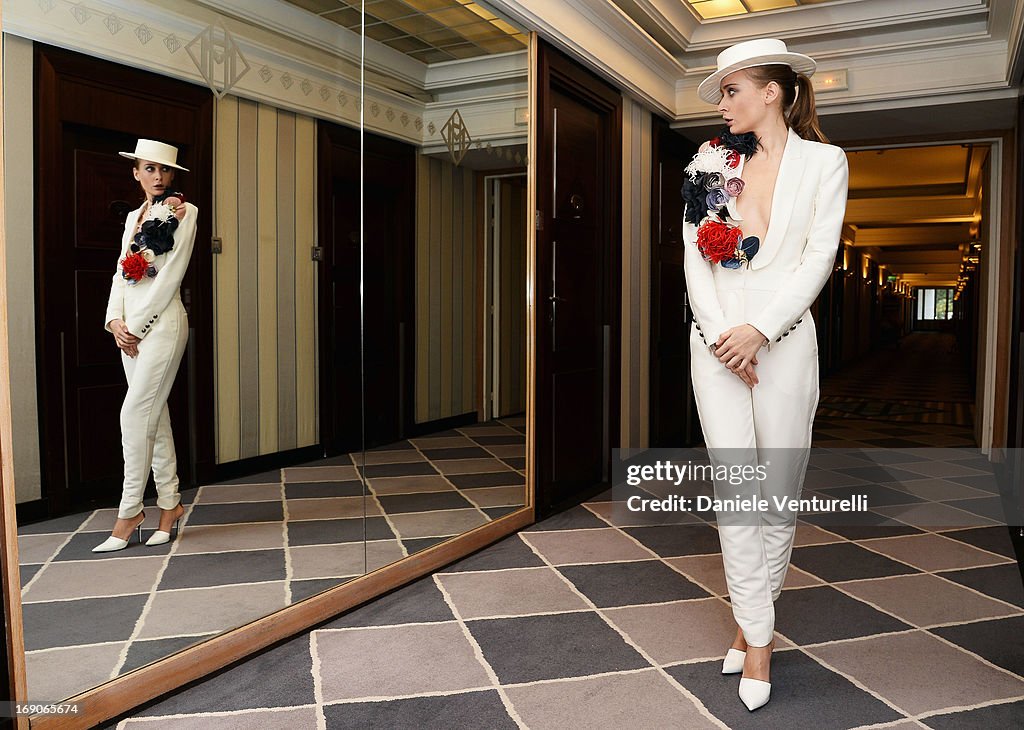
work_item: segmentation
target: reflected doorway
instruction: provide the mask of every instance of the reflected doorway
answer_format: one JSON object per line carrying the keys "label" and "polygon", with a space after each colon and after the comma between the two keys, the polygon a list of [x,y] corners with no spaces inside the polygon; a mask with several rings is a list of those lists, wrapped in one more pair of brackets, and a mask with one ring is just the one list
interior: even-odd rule
{"label": "reflected doorway", "polygon": [[482,420],[522,414],[526,411],[526,369],[522,366],[526,361],[526,306],[527,180],[524,173],[486,175],[484,179],[486,211],[484,257],[484,298],[482,384],[483,391]]}
{"label": "reflected doorway", "polygon": [[[321,423],[323,448],[328,456],[354,452],[404,439],[410,429],[414,365],[413,266],[415,261],[413,227],[409,211],[414,210],[414,149],[409,145],[368,134],[364,134],[363,244],[360,248],[360,160],[358,131],[329,123],[319,123],[320,201],[319,239],[323,254],[320,267],[321,337]],[[364,411],[362,403],[374,404]]]}
{"label": "reflected doorway", "polygon": [[[204,208],[210,193],[213,99],[208,90],[179,81],[38,44],[35,57],[36,83],[37,169],[74,171],[37,177],[37,338],[43,503],[37,507],[18,505],[27,517],[60,516],[82,508],[117,502],[123,477],[119,412],[127,387],[119,353],[101,322],[120,250],[126,215],[140,205],[144,196],[131,175],[131,163],[117,155],[117,151],[134,148],[136,138],[156,138],[176,145],[192,170],[176,182],[192,203]],[[211,285],[207,243],[210,239],[210,216],[201,216],[192,261],[182,283],[182,299],[189,316],[189,343],[169,402],[182,488],[192,486],[213,468],[212,368],[199,365],[212,362]],[[143,96],[129,90],[147,88]]]}

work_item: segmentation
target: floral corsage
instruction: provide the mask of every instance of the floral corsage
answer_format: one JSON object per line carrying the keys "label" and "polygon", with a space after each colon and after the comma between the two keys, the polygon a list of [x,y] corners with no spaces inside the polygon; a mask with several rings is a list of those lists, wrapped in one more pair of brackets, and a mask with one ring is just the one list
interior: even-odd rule
{"label": "floral corsage", "polygon": [[154,278],[158,273],[153,263],[158,255],[166,253],[172,249],[174,244],[174,233],[186,212],[183,193],[178,192],[169,192],[154,199],[144,220],[130,247],[131,253],[120,261],[122,275],[127,282],[133,285],[145,278]]}
{"label": "floral corsage", "polygon": [[685,169],[686,177],[682,191],[685,204],[685,220],[697,226],[697,247],[705,260],[733,269],[749,263],[760,248],[757,236],[744,237],[740,227],[726,222],[730,215],[729,205],[743,190],[744,182],[737,174],[741,155],[749,157],[756,151],[757,139],[753,133],[734,135],[726,131],[713,139],[697,153]]}

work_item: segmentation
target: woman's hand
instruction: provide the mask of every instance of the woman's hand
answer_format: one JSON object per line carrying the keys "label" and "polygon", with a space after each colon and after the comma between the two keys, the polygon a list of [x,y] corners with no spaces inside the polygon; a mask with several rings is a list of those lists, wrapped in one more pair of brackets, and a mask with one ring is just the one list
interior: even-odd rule
{"label": "woman's hand", "polygon": [[127,326],[123,320],[119,319],[109,321],[108,325],[113,334],[117,347],[130,357],[133,358],[138,355],[138,351],[137,347],[140,340],[128,330]]}
{"label": "woman's hand", "polygon": [[756,356],[750,361],[744,369],[733,371],[737,376],[752,389],[759,381],[756,375],[754,366],[758,363]]}
{"label": "woman's hand", "polygon": [[747,383],[750,388],[758,382],[752,365],[757,364],[756,355],[759,350],[767,341],[763,334],[750,324],[743,324],[724,331],[715,344],[714,354],[724,365]]}

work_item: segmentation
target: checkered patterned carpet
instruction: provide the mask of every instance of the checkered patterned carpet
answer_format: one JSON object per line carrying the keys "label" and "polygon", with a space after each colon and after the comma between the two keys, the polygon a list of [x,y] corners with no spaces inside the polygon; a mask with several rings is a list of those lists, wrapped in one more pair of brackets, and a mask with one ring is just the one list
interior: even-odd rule
{"label": "checkered patterned carpet", "polygon": [[952,334],[917,332],[903,337],[895,350],[877,350],[822,381],[818,417],[853,419],[867,418],[881,421],[972,426],[974,421],[974,397],[965,355],[957,349],[955,340]]}
{"label": "checkered patterned carpet", "polygon": [[611,490],[419,581],[331,621],[201,683],[151,704],[115,725],[122,728],[207,726],[298,727],[536,728],[867,727],[989,728],[1014,725],[1024,708],[1024,593],[1006,528],[991,521],[997,487],[982,458],[965,449],[936,449],[888,463],[853,457],[813,457],[804,495],[843,496],[853,488],[868,493],[875,509],[864,518],[831,525],[827,515],[803,515],[778,615],[772,703],[751,715],[736,698],[737,678],[720,675],[718,665],[734,634],[714,522],[699,513],[639,515],[617,508]]}
{"label": "checkered patterned carpet", "polygon": [[[451,430],[386,446],[363,454],[347,455],[183,492],[186,510],[180,539],[153,548],[134,541],[123,551],[95,554],[90,549],[104,540],[116,516],[116,510],[104,509],[26,526],[19,530],[19,542],[29,697],[61,699],[413,553],[517,509],[525,499],[523,417],[518,417]],[[156,528],[159,512],[150,500],[142,539]],[[369,491],[365,500],[362,475]]]}
{"label": "checkered patterned carpet", "polygon": [[[1024,709],[1024,591],[1006,527],[998,525],[998,489],[985,458],[976,452],[970,423],[910,421],[891,411],[870,418],[858,413],[818,414],[814,446],[869,449],[872,458],[813,459],[803,494],[842,497],[853,491],[868,493],[872,511],[840,523],[826,515],[803,514],[783,596],[779,601],[772,702],[749,714],[736,696],[738,678],[719,674],[720,661],[734,634],[713,515],[668,513],[639,515],[620,509],[611,490],[197,684],[167,696],[111,724],[123,728],[251,727],[354,728],[722,728],[987,728],[1018,726]],[[891,450],[941,447],[893,460]],[[839,397],[877,396],[862,389],[850,394]]]}

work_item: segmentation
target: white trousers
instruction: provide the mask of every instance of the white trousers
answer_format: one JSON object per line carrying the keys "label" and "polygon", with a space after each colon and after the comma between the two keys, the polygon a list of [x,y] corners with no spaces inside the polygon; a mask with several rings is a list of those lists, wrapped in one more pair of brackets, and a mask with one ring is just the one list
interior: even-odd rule
{"label": "white trousers", "polygon": [[188,334],[187,316],[180,300],[175,297],[164,311],[146,337],[139,342],[137,358],[130,358],[122,352],[122,361],[129,388],[120,413],[124,467],[124,482],[118,517],[124,519],[134,518],[142,510],[144,492],[150,470],[153,474],[158,496],[157,505],[164,510],[174,509],[180,502],[176,455],[167,402],[186,345]]}
{"label": "white trousers", "polygon": [[[773,493],[798,498],[803,485],[818,397],[818,365],[815,326],[809,313],[805,313],[800,324],[770,350],[761,348],[755,368],[760,382],[752,389],[730,371],[708,350],[695,328],[691,326],[691,377],[705,441],[709,451],[733,461],[763,464],[766,459],[775,462],[765,469],[769,478],[754,485],[771,507],[765,512],[718,514],[718,526],[726,579],[734,616],[749,646],[764,646],[772,641],[775,620],[774,602],[782,592],[795,534],[795,515],[774,510]],[[715,482],[717,498],[730,498],[734,489],[731,484]]]}

